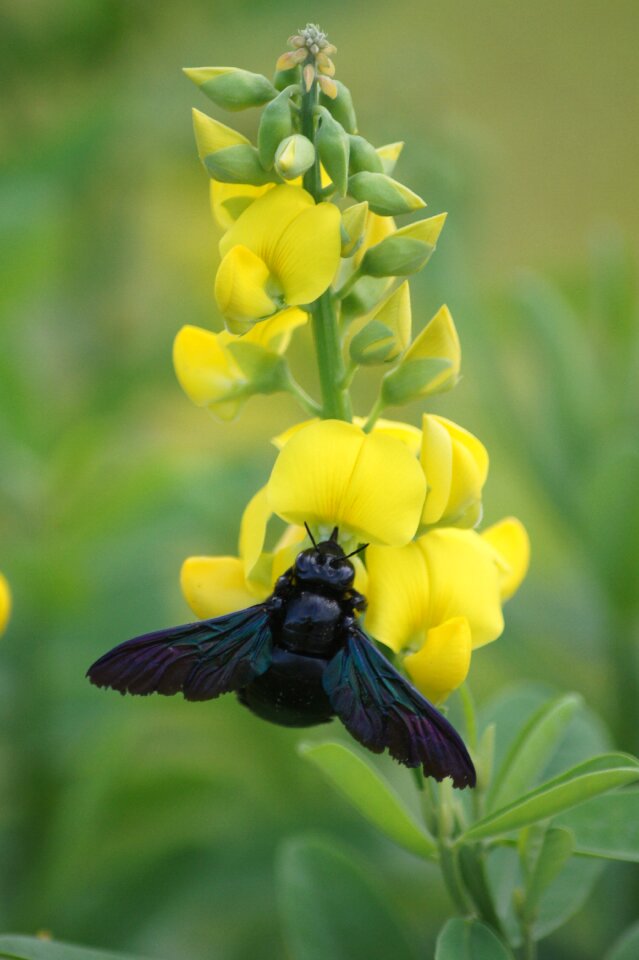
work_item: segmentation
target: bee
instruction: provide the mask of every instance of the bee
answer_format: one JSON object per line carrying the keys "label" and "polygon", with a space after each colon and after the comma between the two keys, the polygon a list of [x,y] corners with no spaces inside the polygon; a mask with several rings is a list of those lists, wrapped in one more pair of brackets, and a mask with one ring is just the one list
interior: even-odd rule
{"label": "bee", "polygon": [[271,596],[262,603],[226,615],[136,637],[113,648],[90,666],[87,675],[92,684],[135,695],[182,693],[186,700],[203,701],[234,691],[240,703],[264,720],[290,727],[314,726],[338,717],[355,740],[375,754],[387,750],[396,761],[410,768],[422,767],[424,775],[440,781],[449,776],[456,788],[475,787],[475,769],[464,743],[450,722],[403,677],[367,636],[357,621],[366,608],[366,598],[354,588],[355,570],[350,558],[365,548],[366,544],[347,556],[339,544],[337,527],[327,540],[316,543],[307,527],[313,546],[298,553],[294,565],[278,578]]}

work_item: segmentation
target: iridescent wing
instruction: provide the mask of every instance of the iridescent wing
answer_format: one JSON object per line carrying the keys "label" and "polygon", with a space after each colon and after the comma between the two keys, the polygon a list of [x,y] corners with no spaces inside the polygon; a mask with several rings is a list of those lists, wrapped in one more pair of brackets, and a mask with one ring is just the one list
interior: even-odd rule
{"label": "iridescent wing", "polygon": [[86,676],[98,687],[109,687],[124,693],[147,695],[155,692],[165,695],[172,695],[181,691],[187,700],[206,700],[243,687],[267,670],[270,664],[273,641],[267,608],[262,604],[234,613],[140,636],[122,643],[104,655],[89,668]]}
{"label": "iridescent wing", "polygon": [[451,724],[405,679],[399,674],[359,627],[353,626],[349,631],[347,643],[330,662],[324,674],[324,687],[334,710],[352,736],[371,751],[381,753],[386,748],[397,761],[409,767],[422,767],[425,776],[430,776],[439,781],[450,776],[455,787],[475,786],[476,776],[473,764],[461,738]]}

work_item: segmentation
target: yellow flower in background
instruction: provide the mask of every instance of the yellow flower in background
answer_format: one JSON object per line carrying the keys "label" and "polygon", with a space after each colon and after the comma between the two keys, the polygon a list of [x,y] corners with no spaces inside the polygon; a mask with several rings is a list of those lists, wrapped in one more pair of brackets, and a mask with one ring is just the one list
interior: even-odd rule
{"label": "yellow flower in background", "polygon": [[316,203],[302,187],[284,185],[275,187],[253,201],[220,240],[221,263],[216,277],[215,292],[217,303],[229,326],[235,332],[242,332],[256,321],[271,315],[284,306],[297,306],[312,302],[328,288],[339,266],[341,245],[339,209],[332,203]]}
{"label": "yellow flower in background", "polygon": [[174,341],[173,358],[177,378],[186,394],[197,406],[206,407],[220,420],[229,420],[235,417],[249,396],[259,392],[268,393],[282,388],[279,359],[287,349],[293,330],[307,322],[307,315],[297,307],[283,311],[253,327],[243,336],[237,336],[226,331],[216,333],[197,327],[188,325],[181,328]]}
{"label": "yellow flower in background", "polygon": [[471,530],[437,529],[402,547],[368,547],[366,558],[369,581],[369,607],[366,617],[366,628],[373,636],[396,652],[405,654],[404,664],[411,678],[428,698],[439,702],[464,681],[468,672],[472,651],[496,639],[503,630],[502,604],[518,587],[527,570],[529,551],[527,534],[520,522],[510,517],[481,534]]}
{"label": "yellow flower in background", "polygon": [[[293,564],[298,553],[311,545],[303,526],[287,526],[271,552],[264,549],[268,524],[272,514],[269,506],[266,488],[262,488],[250,501],[243,514],[240,529],[238,556],[198,556],[187,558],[182,567],[180,577],[182,591],[187,602],[198,618],[211,618],[242,609],[263,601],[272,591],[276,580]],[[356,557],[353,561],[356,573],[355,588],[365,593],[367,585],[366,571],[360,559]]]}
{"label": "yellow flower in background", "polygon": [[268,499],[273,511],[290,523],[301,524],[305,521],[328,533],[335,524],[339,526],[342,539],[348,535],[364,542],[399,545],[406,543],[414,536],[422,512],[426,488],[424,476],[417,460],[403,441],[380,431],[365,434],[357,425],[335,420],[308,423],[292,434],[280,452],[268,483]]}
{"label": "yellow flower in background", "polygon": [[426,526],[435,524],[466,527],[472,527],[478,523],[481,517],[481,504],[482,490],[487,477],[489,463],[488,454],[483,444],[471,433],[448,419],[435,415],[425,414],[422,420],[422,441],[420,459],[428,483],[428,490],[421,522]]}
{"label": "yellow flower in background", "polygon": [[9,619],[11,611],[11,592],[6,578],[0,573],[0,634],[4,631]]}

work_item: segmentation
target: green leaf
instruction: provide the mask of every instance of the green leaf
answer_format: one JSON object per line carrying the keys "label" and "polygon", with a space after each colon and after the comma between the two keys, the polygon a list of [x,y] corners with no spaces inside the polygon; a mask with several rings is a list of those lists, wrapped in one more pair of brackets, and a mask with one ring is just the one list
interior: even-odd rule
{"label": "green leaf", "polygon": [[610,796],[596,797],[583,804],[558,818],[555,823],[567,828],[574,834],[575,852],[579,854],[606,859],[639,862],[639,789],[631,789],[618,792]]}
{"label": "green leaf", "polygon": [[532,919],[535,915],[543,893],[559,874],[572,855],[574,843],[572,833],[566,829],[551,826],[545,833],[541,847],[532,870],[527,880],[523,916],[528,919]]}
{"label": "green leaf", "polygon": [[507,948],[487,926],[476,920],[466,920],[459,918],[455,918],[448,921],[438,937],[435,954],[435,960],[511,960],[512,954]]}
{"label": "green leaf", "polygon": [[626,754],[604,754],[576,766],[533,790],[509,805],[498,810],[479,821],[463,834],[458,842],[467,842],[499,836],[541,820],[549,818],[564,810],[577,805],[596,795],[630,783],[639,778],[639,761]]}
{"label": "green leaf", "polygon": [[279,904],[286,942],[291,960],[386,960],[415,960],[415,951],[405,935],[403,923],[390,906],[391,895],[380,890],[370,878],[372,871],[356,863],[340,849],[322,840],[310,838],[296,838],[285,843],[279,853],[276,865],[276,879]]}
{"label": "green leaf", "polygon": [[639,955],[639,921],[627,929],[615,943],[611,949],[605,954],[605,960],[635,960]]}
{"label": "green leaf", "polygon": [[488,800],[488,810],[507,805],[523,793],[543,771],[582,700],[577,694],[570,694],[559,697],[544,704],[534,712],[513,742],[495,778]]}
{"label": "green leaf", "polygon": [[300,754],[317,766],[332,784],[375,826],[387,836],[405,849],[421,857],[430,858],[435,857],[437,848],[434,839],[405,806],[393,788],[371,764],[350,748],[338,743],[326,742],[317,744],[302,744],[299,748]]}
{"label": "green leaf", "polygon": [[37,938],[17,936],[0,936],[0,960],[7,958],[11,960],[134,960],[132,956],[100,951]]}

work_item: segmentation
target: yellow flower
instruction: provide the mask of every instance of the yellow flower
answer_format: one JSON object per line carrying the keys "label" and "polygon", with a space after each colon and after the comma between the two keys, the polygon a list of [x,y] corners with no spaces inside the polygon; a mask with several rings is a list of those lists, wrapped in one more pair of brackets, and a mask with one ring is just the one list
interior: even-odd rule
{"label": "yellow flower", "polygon": [[268,486],[268,498],[273,511],[290,523],[315,525],[321,533],[338,524],[342,537],[349,535],[364,542],[399,545],[406,543],[414,536],[423,507],[425,492],[425,480],[418,462],[404,442],[379,430],[366,435],[358,425],[333,420],[309,423],[293,434],[284,445],[274,466]]}
{"label": "yellow flower", "polygon": [[[444,526],[470,527],[478,522],[481,514],[481,495],[488,468],[488,455],[484,446],[476,437],[453,422],[435,415],[424,415],[422,430],[410,424],[381,418],[376,421],[372,431],[372,436],[383,435],[400,440],[420,462],[428,486],[420,523],[421,527]],[[320,421],[311,420],[294,425],[274,438],[273,443],[281,450],[293,436],[309,425]],[[354,417],[354,424],[363,428],[364,418]]]}
{"label": "yellow flower", "polygon": [[222,260],[216,277],[215,294],[219,307],[233,332],[242,332],[249,324],[272,314],[285,305],[296,306],[312,302],[328,288],[340,264],[340,212],[332,202],[315,204],[312,197],[299,186],[281,185],[269,190],[251,203],[220,240]]}
{"label": "yellow flower", "polygon": [[[311,545],[304,528],[297,526],[287,527],[270,553],[264,549],[268,523],[272,515],[269,507],[266,488],[262,488],[250,501],[243,514],[240,529],[238,556],[197,556],[188,558],[182,566],[180,578],[182,591],[189,605],[198,618],[211,618],[242,609],[263,601],[271,593],[276,580],[293,564],[298,553]],[[366,572],[360,559],[356,557],[353,561],[356,571],[355,585],[357,589],[364,592],[367,585]]]}
{"label": "yellow flower", "polygon": [[7,581],[4,576],[0,573],[0,633],[3,632],[8,622],[11,610],[11,592]]}
{"label": "yellow flower", "polygon": [[215,333],[189,325],[182,327],[174,341],[173,358],[177,378],[188,397],[198,406],[206,407],[220,420],[233,420],[250,395],[257,393],[269,393],[282,388],[282,364],[280,359],[288,346],[293,330],[307,321],[307,315],[297,307],[283,311],[253,327],[243,336],[236,336],[226,331]]}
{"label": "yellow flower", "polygon": [[427,480],[428,490],[421,522],[426,526],[435,524],[471,527],[478,523],[481,516],[481,497],[488,470],[488,454],[483,444],[472,434],[446,418],[427,414],[422,417],[422,444],[420,458]]}
{"label": "yellow flower", "polygon": [[415,683],[429,699],[439,702],[465,680],[470,664],[471,651],[496,639],[503,630],[502,601],[518,587],[526,572],[529,548],[525,530],[518,521],[509,518],[481,535],[474,531],[450,528],[431,531],[413,543],[400,547],[371,547],[367,550],[366,561],[369,578],[369,606],[365,624],[373,636],[396,652],[405,654],[404,665]]}

